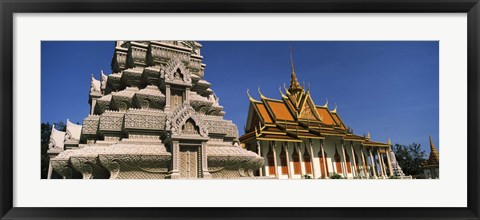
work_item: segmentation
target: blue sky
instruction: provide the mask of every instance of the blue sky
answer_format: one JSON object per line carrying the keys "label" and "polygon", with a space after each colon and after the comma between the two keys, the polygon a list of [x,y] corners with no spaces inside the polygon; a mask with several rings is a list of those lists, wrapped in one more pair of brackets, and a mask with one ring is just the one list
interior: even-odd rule
{"label": "blue sky", "polygon": [[[202,41],[202,53],[206,67],[204,79],[210,82],[226,112],[225,118],[233,121],[238,127],[242,136],[247,115],[249,102],[246,93],[247,87],[254,98],[259,99],[257,90],[259,86],[263,94],[270,98],[280,99],[279,87],[290,82],[290,68],[289,47],[293,47],[293,59],[298,80],[306,85],[310,84],[313,101],[318,105],[323,105],[327,97],[332,110],[337,103],[337,111],[346,125],[352,127],[355,134],[371,133],[372,140],[386,141],[389,136],[393,143],[409,144],[413,142],[420,143],[428,154],[428,136],[432,135],[435,146],[439,147],[439,77],[438,42],[366,42],[302,41],[298,42],[262,41]],[[110,65],[115,42],[106,42],[83,41],[71,42],[67,41],[57,42],[42,42],[41,121],[46,122],[66,121],[67,117],[74,122],[82,122],[89,112],[88,97],[91,73],[98,79],[102,69],[107,75],[111,73]]]}

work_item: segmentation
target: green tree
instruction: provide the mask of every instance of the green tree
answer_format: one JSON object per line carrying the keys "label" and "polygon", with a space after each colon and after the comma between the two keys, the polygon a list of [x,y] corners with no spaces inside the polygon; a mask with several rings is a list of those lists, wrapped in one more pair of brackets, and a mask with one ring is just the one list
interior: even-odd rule
{"label": "green tree", "polygon": [[[41,123],[41,178],[46,180],[48,173],[49,157],[47,152],[49,147],[48,147],[50,139],[50,136],[52,128],[52,124],[48,123]],[[66,130],[66,126],[64,122],[58,122],[56,123],[52,123],[54,124],[56,129],[61,131],[65,131]]]}
{"label": "green tree", "polygon": [[421,149],[421,144],[413,143],[409,145],[405,145],[395,144],[392,149],[394,153],[398,163],[402,169],[405,175],[417,175],[422,173],[421,165],[425,162],[426,152]]}

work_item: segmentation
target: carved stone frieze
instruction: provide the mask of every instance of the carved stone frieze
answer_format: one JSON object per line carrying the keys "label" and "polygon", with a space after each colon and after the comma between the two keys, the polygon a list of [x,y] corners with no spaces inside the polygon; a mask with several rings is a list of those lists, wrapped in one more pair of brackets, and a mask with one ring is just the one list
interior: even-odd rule
{"label": "carved stone frieze", "polygon": [[125,124],[124,122],[125,129],[135,129],[154,130],[159,131],[165,129],[165,120],[166,116],[163,112],[159,111],[154,111],[138,110],[134,109],[128,111],[125,115]]}
{"label": "carved stone frieze", "polygon": [[238,131],[237,126],[230,121],[222,120],[204,120],[207,124],[207,128],[209,132],[209,133],[224,134],[229,137],[238,137]]}
{"label": "carved stone frieze", "polygon": [[98,157],[100,162],[110,173],[110,179],[139,179],[160,178],[164,178],[167,174],[169,165],[171,162],[171,154],[151,155],[121,155],[117,154],[113,155],[103,154]]}
{"label": "carved stone frieze", "polygon": [[139,42],[133,41],[130,43],[130,47],[129,49],[127,59],[128,57],[128,65],[132,67],[142,66],[146,66],[147,51],[148,47],[148,42]]}
{"label": "carved stone frieze", "polygon": [[90,115],[86,118],[84,119],[83,124],[82,130],[82,134],[87,135],[96,135],[98,131],[98,127],[100,118],[100,116],[96,115]]}
{"label": "carved stone frieze", "polygon": [[123,122],[124,114],[126,113],[118,112],[113,112],[107,111],[102,115],[100,116],[99,129],[101,131],[121,131],[123,127]]}

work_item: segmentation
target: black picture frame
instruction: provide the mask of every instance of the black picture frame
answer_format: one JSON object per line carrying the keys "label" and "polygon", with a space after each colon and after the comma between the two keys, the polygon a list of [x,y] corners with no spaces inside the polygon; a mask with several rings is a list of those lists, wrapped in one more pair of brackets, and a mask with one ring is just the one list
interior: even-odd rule
{"label": "black picture frame", "polygon": [[[478,133],[479,117],[479,70],[480,55],[479,45],[480,7],[479,0],[407,0],[403,1],[393,0],[304,0],[300,1],[290,0],[259,0],[253,1],[231,0],[226,1],[216,0],[161,0],[157,1],[145,0],[100,0],[86,1],[30,0],[0,0],[1,16],[1,54],[0,65],[1,69],[0,80],[1,84],[0,147],[0,219],[60,219],[72,217],[79,219],[138,219],[142,218],[177,219],[270,219],[274,218],[291,219],[370,219],[374,218],[425,219],[479,219],[479,149],[479,137]],[[216,13],[221,12],[232,13],[259,12],[274,13],[372,13],[411,13],[415,12],[436,13],[467,13],[468,27],[468,171],[468,207],[464,208],[274,208],[260,208],[256,207],[242,208],[88,208],[23,208],[13,207],[13,128],[13,116],[16,112],[13,108],[13,14],[18,13],[85,13],[169,13],[173,12]]]}

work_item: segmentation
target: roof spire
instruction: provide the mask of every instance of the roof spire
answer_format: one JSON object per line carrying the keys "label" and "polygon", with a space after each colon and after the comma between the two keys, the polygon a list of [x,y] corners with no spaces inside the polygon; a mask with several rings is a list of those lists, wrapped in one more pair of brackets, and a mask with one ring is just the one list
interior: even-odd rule
{"label": "roof spire", "polygon": [[294,71],[293,56],[292,48],[290,46],[290,52],[291,70],[291,79],[289,91],[292,93],[295,93],[297,91],[303,90],[298,81],[296,75]]}
{"label": "roof spire", "polygon": [[439,162],[439,155],[433,143],[431,136],[429,136],[430,144],[430,153],[428,161],[428,164],[438,164]]}

